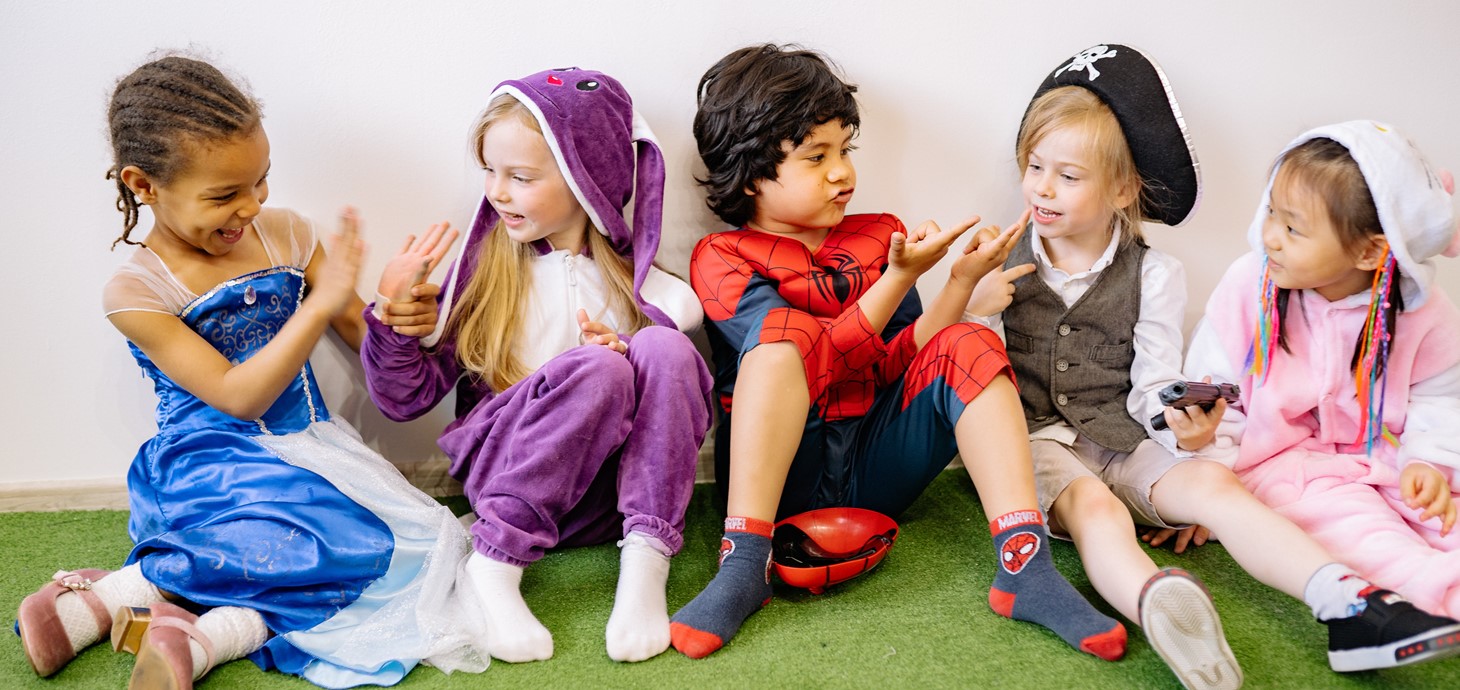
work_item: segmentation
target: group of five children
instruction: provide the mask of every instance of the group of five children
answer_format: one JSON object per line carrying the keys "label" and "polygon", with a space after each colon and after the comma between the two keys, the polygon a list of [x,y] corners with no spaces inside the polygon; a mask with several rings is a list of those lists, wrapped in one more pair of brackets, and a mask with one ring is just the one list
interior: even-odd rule
{"label": "group of five children", "polygon": [[[1387,667],[1460,653],[1460,551],[1453,483],[1460,452],[1445,432],[1460,423],[1460,314],[1433,282],[1435,255],[1457,250],[1451,179],[1387,124],[1353,121],[1305,132],[1279,156],[1250,233],[1253,250],[1222,279],[1183,365],[1184,269],[1142,239],[1144,220],[1179,226],[1194,214],[1201,191],[1196,154],[1164,72],[1136,48],[1100,44],[1059,65],[1041,84],[1021,123],[1016,148],[1024,213],[1009,226],[905,224],[890,214],[846,215],[858,181],[850,153],[861,123],[855,90],[814,51],[761,44],[729,53],[701,78],[694,128],[710,210],[735,229],[708,234],[693,250],[688,285],[654,264],[661,233],[665,159],[619,81],[573,67],[501,82],[474,126],[472,151],[485,174],[484,198],[440,286],[426,282],[459,237],[446,223],[409,238],[387,264],[370,306],[354,293],[363,247],[351,209],[327,249],[308,220],[266,207],[269,148],[257,103],[209,64],[177,56],[151,61],[118,82],[108,113],[124,242],[138,247],[107,285],[103,305],[158,392],[158,434],[141,447],[129,473],[133,550],[122,569],[64,571],[20,604],[16,627],[33,670],[47,677],[102,637],[137,656],[132,687],[188,687],[215,665],[244,656],[326,687],[394,684],[420,662],[448,671],[551,658],[554,640],[521,597],[522,571],[553,547],[618,542],[622,567],[604,642],[612,660],[643,661],[673,647],[695,659],[716,652],[770,596],[771,533],[776,520],[816,508],[851,505],[897,516],[959,455],[990,521],[997,564],[987,603],[999,615],[1042,624],[1079,650],[1113,661],[1125,655],[1126,627],[1093,607],[1054,568],[1047,539],[1072,538],[1096,590],[1146,637],[1187,688],[1236,688],[1243,679],[1208,593],[1192,573],[1156,566],[1136,538],[1200,542],[1213,533],[1254,578],[1307,603],[1330,631],[1329,662],[1338,672]],[[307,356],[328,327],[361,352],[371,397],[392,420],[415,419],[454,393],[456,415],[439,439],[475,513],[469,541],[451,512],[415,489],[323,404]],[[670,558],[680,550],[698,452],[716,416],[716,465],[727,507],[718,574],[671,618],[664,595]],[[1241,404],[1166,408],[1158,391],[1188,377],[1240,385]],[[914,285],[951,252],[947,281],[926,303]],[[713,352],[708,368],[686,334],[704,326]],[[144,240],[130,238],[144,204],[155,220]]]}

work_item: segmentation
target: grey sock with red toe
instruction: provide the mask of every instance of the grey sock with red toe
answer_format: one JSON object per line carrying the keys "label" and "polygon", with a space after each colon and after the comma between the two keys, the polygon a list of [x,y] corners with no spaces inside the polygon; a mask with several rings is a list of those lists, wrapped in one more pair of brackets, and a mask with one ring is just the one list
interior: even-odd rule
{"label": "grey sock with red toe", "polygon": [[1055,568],[1048,550],[1042,515],[1036,510],[1020,510],[996,518],[989,524],[999,558],[999,567],[989,594],[989,605],[998,613],[1007,617],[1039,624],[1055,632],[1071,646],[1106,660],[1118,660],[1125,654],[1127,632],[1121,623],[1097,611]]}
{"label": "grey sock with red toe", "polygon": [[671,618],[671,641],[674,647],[691,658],[702,658],[719,649],[733,637],[747,618],[771,601],[771,588],[769,581],[772,523],[752,518],[727,517],[721,546],[719,571],[703,591]]}

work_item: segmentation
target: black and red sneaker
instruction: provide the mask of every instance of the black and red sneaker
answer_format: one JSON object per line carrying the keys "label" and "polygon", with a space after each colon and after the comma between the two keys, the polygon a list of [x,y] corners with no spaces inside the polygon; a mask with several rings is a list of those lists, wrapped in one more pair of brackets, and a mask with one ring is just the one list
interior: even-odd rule
{"label": "black and red sneaker", "polygon": [[1427,613],[1419,609],[1392,591],[1374,588],[1361,592],[1365,602],[1365,607],[1354,616],[1322,621],[1329,629],[1329,663],[1334,671],[1349,672],[1401,666],[1460,654],[1460,621]]}

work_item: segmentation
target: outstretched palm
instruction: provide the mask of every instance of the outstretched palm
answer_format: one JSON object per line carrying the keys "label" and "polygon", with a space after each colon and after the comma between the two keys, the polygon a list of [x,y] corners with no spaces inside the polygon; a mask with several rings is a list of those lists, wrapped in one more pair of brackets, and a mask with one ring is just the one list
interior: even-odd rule
{"label": "outstretched palm", "polygon": [[386,265],[377,290],[378,294],[394,302],[408,302],[413,300],[411,288],[425,281],[427,276],[435,269],[460,234],[447,223],[434,224],[421,236],[410,235],[400,250]]}

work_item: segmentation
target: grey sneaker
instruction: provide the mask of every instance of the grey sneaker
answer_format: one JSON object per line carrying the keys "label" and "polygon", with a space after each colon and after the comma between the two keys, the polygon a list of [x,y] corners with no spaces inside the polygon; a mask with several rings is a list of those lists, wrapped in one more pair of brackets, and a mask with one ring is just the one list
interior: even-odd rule
{"label": "grey sneaker", "polygon": [[1242,672],[1225,638],[1221,624],[1208,592],[1199,580],[1182,568],[1166,568],[1154,575],[1143,587],[1139,601],[1140,623],[1150,644],[1170,668],[1183,685],[1190,690],[1235,690],[1243,685]]}

